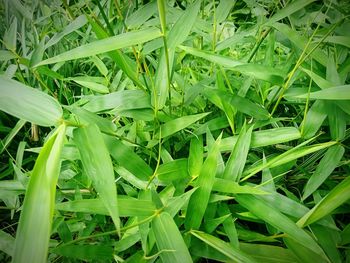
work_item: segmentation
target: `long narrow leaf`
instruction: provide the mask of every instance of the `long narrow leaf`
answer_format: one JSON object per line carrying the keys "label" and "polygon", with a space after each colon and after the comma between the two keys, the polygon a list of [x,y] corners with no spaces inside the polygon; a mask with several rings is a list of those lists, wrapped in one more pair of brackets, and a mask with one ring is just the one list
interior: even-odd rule
{"label": "long narrow leaf", "polygon": [[289,237],[293,239],[299,243],[307,247],[322,257],[327,258],[323,251],[312,237],[299,227],[292,221],[287,217],[282,214],[267,203],[259,199],[252,195],[242,194],[244,195],[237,195],[236,199],[240,204],[246,208],[256,216],[280,230],[286,233]]}
{"label": "long narrow leaf", "polygon": [[137,31],[129,32],[120,35],[98,40],[94,42],[80,46],[71,50],[65,52],[56,56],[42,61],[34,66],[39,66],[71,60],[87,57],[99,54],[108,52],[114,50],[123,48],[128,47],[146,42],[161,36],[161,34],[159,30],[155,28],[150,28]]}
{"label": "long narrow leaf", "polygon": [[160,253],[160,256],[163,262],[167,262],[182,263],[193,262],[185,243],[178,228],[173,219],[167,212],[163,212],[152,220],[152,228],[154,233],[157,246]]}
{"label": "long narrow leaf", "polygon": [[73,133],[74,140],[79,150],[84,169],[85,171],[92,181],[94,186],[99,194],[113,221],[119,234],[120,231],[120,224],[117,199],[117,195],[112,162],[100,131],[98,127],[95,124],[84,127],[75,129]]}
{"label": "long narrow leaf", "polygon": [[327,215],[331,214],[333,211],[335,209],[341,205],[349,199],[350,199],[350,176],[347,176],[344,180],[329,192],[317,205],[306,214],[298,221],[298,225],[302,226],[306,226],[313,223]]}
{"label": "long narrow leaf", "polygon": [[[25,262],[30,263],[42,263],[47,262],[47,257],[52,220],[55,204],[56,185],[60,171],[60,157],[65,137],[66,125],[62,124],[45,144],[41,150],[35,164],[27,189],[17,231],[13,255],[12,262],[17,263]],[[33,238],[35,236],[35,242],[27,242]]]}
{"label": "long narrow leaf", "polygon": [[21,119],[43,126],[55,126],[60,120],[63,113],[61,106],[54,98],[36,89],[27,86],[17,81],[9,79],[3,76],[0,76],[0,110],[7,112],[9,114]]}

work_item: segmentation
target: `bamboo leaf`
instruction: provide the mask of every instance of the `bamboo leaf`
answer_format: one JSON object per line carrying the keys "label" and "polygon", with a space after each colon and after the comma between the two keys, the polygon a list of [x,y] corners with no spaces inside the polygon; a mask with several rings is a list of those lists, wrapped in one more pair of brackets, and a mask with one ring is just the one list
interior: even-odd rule
{"label": "bamboo leaf", "polygon": [[97,260],[101,260],[108,261],[112,259],[113,257],[113,247],[106,245],[101,245],[95,244],[93,245],[63,245],[58,247],[53,250],[54,253],[62,256],[86,261]]}
{"label": "bamboo leaf", "polygon": [[110,154],[111,154],[112,158],[116,160],[118,164],[126,169],[138,178],[145,181],[148,181],[153,172],[149,165],[138,155],[132,150],[132,148],[127,146],[120,141],[114,138],[109,136],[105,136],[104,139]]}
{"label": "bamboo leaf", "polygon": [[[186,11],[179,17],[177,21],[169,32],[169,33],[165,40],[166,41],[168,50],[165,52],[165,47],[161,50],[161,54],[159,60],[155,78],[155,88],[154,93],[152,97],[152,105],[157,109],[162,109],[165,105],[166,100],[168,95],[168,91],[170,76],[168,76],[168,68],[169,70],[169,75],[172,71],[173,62],[175,54],[175,48],[182,43],[186,39],[192,28],[196,20],[197,15],[199,11],[200,1],[196,1],[195,3],[188,7]],[[165,0],[157,0],[159,12],[161,25],[163,34],[166,34],[165,7]]]}
{"label": "bamboo leaf", "polygon": [[[292,221],[287,217],[282,214],[267,203],[259,199],[252,195],[244,194],[240,195],[236,195],[236,201],[246,208],[252,213],[256,216],[261,219],[287,234],[291,238],[297,242],[307,247],[314,252],[322,257],[327,260],[327,258],[323,251],[316,242],[310,235],[300,228]],[[265,212],[268,211],[268,213]]]}
{"label": "bamboo leaf", "polygon": [[284,153],[269,160],[264,164],[262,163],[254,167],[252,167],[246,170],[244,174],[245,176],[241,181],[247,180],[247,179],[266,168],[273,168],[297,159],[301,157],[334,145],[337,142],[330,141],[332,142],[328,142],[309,146],[301,146],[293,148],[285,152]]}
{"label": "bamboo leaf", "polygon": [[222,108],[219,103],[218,104],[218,99],[221,100],[225,101],[229,104],[233,105],[237,110],[238,111],[242,112],[258,119],[264,120],[269,118],[269,114],[266,109],[265,109],[259,105],[256,104],[249,100],[238,95],[234,95],[227,92],[216,89],[211,88],[207,88],[203,91],[203,95],[204,95],[215,104],[219,107]]}
{"label": "bamboo leaf", "polygon": [[60,121],[63,113],[61,106],[54,98],[38,90],[27,86],[17,81],[9,79],[3,76],[0,76],[0,110],[7,112],[9,114],[21,119],[43,126],[54,126]]}
{"label": "bamboo leaf", "polygon": [[46,49],[51,46],[54,45],[59,42],[62,38],[71,33],[75,31],[84,26],[87,22],[86,16],[84,15],[80,15],[68,25],[64,28],[64,30],[58,33],[54,34],[51,38],[45,45],[45,49]]}
{"label": "bamboo leaf", "polygon": [[72,60],[91,56],[96,55],[123,48],[128,47],[146,42],[161,36],[161,34],[158,29],[154,28],[150,28],[148,29],[143,29],[138,31],[134,31],[125,33],[115,36],[95,41],[91,43],[86,44],[65,52],[56,56],[42,61],[35,66],[39,66],[44,65]]}
{"label": "bamboo leaf", "polygon": [[250,76],[276,84],[283,84],[283,73],[277,69],[264,65],[250,63],[246,63],[239,61],[234,60],[230,58],[219,55],[214,54],[207,51],[198,50],[191,47],[185,46],[179,46],[179,48],[183,50],[187,53],[192,55],[197,56],[219,65],[227,68],[231,70],[239,72],[246,75]]}
{"label": "bamboo leaf", "polygon": [[73,131],[74,140],[79,150],[84,169],[86,173],[92,181],[94,186],[99,194],[113,221],[119,234],[120,231],[120,224],[118,208],[117,195],[112,162],[100,131],[98,127],[94,124],[82,128],[78,128]]}
{"label": "bamboo leaf", "polygon": [[163,212],[156,216],[152,221],[152,227],[154,234],[157,246],[160,253],[160,256],[163,262],[185,263],[189,262],[193,262],[186,245],[177,226],[172,218],[167,212]]}
{"label": "bamboo leaf", "polygon": [[[251,141],[250,147],[255,148],[265,146],[272,145],[290,141],[295,140],[300,138],[300,133],[298,129],[293,127],[282,127],[278,128],[257,131],[252,132]],[[237,141],[238,136],[225,137],[227,138],[222,139],[220,147],[220,151],[231,151]]]}
{"label": "bamboo leaf", "polygon": [[266,23],[266,25],[271,25],[276,22],[294,13],[303,8],[311,3],[315,1],[316,0],[296,0],[298,1],[289,2],[287,6],[277,11]]}
{"label": "bamboo leaf", "polygon": [[4,252],[5,253],[10,256],[12,256],[14,248],[15,240],[11,235],[1,230],[0,231],[0,251]]}
{"label": "bamboo leaf", "polygon": [[236,261],[234,262],[251,263],[256,262],[251,256],[231,246],[218,238],[203,232],[194,230],[191,230],[191,234],[204,242],[215,249],[223,254],[232,260]]}
{"label": "bamboo leaf", "polygon": [[187,127],[201,119],[210,114],[209,112],[207,113],[202,113],[193,115],[189,115],[185,116],[172,120],[169,121],[161,125],[161,138],[165,138]]}
{"label": "bamboo leaf", "polygon": [[92,112],[100,112],[113,109],[120,111],[125,110],[131,109],[135,109],[150,108],[151,106],[150,101],[150,97],[142,91],[138,90],[123,90],[100,96],[94,96],[82,107]]}
{"label": "bamboo leaf", "polygon": [[306,214],[299,220],[297,224],[302,227],[306,226],[313,223],[322,218],[332,213],[334,209],[335,209],[341,205],[345,202],[350,198],[350,178],[348,175],[344,180],[332,189],[323,199]]}
{"label": "bamboo leaf", "polygon": [[[151,201],[147,200],[143,200],[132,198],[128,196],[118,195],[118,208],[120,217],[141,216],[150,216],[154,213],[156,209],[154,205]],[[109,215],[109,212],[104,203],[101,199],[84,199],[80,200],[68,201],[56,204],[56,209],[62,211],[73,212],[77,212],[93,214]]]}
{"label": "bamboo leaf", "polygon": [[223,178],[226,179],[231,180],[235,182],[239,181],[241,177],[246,161],[250,145],[253,126],[248,129],[248,131],[244,128],[243,127],[239,135],[236,143],[234,147],[226,164],[225,170],[224,171]]}
{"label": "bamboo leaf", "polygon": [[311,99],[330,100],[350,100],[350,85],[343,85],[341,86],[331,87],[329,88],[307,94],[298,95],[295,97],[300,98],[305,98],[309,97]]}
{"label": "bamboo leaf", "polygon": [[329,148],[326,152],[324,156],[318,165],[315,171],[306,184],[304,190],[303,198],[302,199],[304,200],[314,192],[327,178],[333,171],[337,166],[341,159],[345,151],[344,147],[340,145],[334,145]]}
{"label": "bamboo leaf", "polygon": [[185,225],[186,229],[198,229],[200,226],[206,209],[208,205],[209,200],[211,191],[213,186],[217,169],[218,156],[219,152],[219,146],[221,138],[221,134],[212,146],[209,152],[207,157],[202,166],[202,168],[197,180],[196,186],[198,186],[198,190],[191,196],[187,209],[185,221]]}
{"label": "bamboo leaf", "polygon": [[[42,263],[47,262],[47,257],[52,220],[55,204],[56,185],[60,171],[60,157],[65,137],[66,125],[62,124],[44,145],[40,152],[35,164],[27,189],[21,213],[16,235],[15,246],[13,254],[12,262],[35,262]],[[35,237],[36,242],[27,242]]]}

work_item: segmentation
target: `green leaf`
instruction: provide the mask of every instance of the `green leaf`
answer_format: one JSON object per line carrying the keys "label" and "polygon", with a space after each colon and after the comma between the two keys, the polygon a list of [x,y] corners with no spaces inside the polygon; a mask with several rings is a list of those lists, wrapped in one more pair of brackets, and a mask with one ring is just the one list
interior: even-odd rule
{"label": "green leaf", "polygon": [[281,71],[271,67],[264,65],[250,63],[246,63],[239,61],[223,56],[214,54],[210,52],[196,49],[186,46],[179,46],[179,48],[183,50],[187,53],[202,58],[231,70],[239,72],[246,75],[250,76],[276,84],[282,84],[284,79],[284,75]]}
{"label": "green leaf", "polygon": [[327,116],[325,105],[323,101],[318,100],[314,102],[314,103],[309,110],[302,125],[303,125],[302,136],[303,138],[308,139],[315,135],[320,128]]}
{"label": "green leaf", "polygon": [[[196,1],[196,2],[187,8],[186,10],[178,19],[167,35],[165,40],[167,44],[168,52],[165,52],[165,47],[161,50],[161,54],[159,60],[155,78],[154,85],[155,89],[152,98],[152,105],[157,109],[162,109],[165,105],[166,100],[168,96],[168,88],[170,84],[168,81],[170,77],[167,72],[169,68],[169,75],[172,71],[173,62],[175,54],[175,48],[179,45],[184,41],[185,41],[193,26],[196,20],[197,15],[199,11],[200,5],[200,1]],[[164,0],[158,0],[158,6],[160,18],[161,25],[163,34],[166,34],[165,8],[165,4]]]}
{"label": "green leaf", "polygon": [[302,199],[304,200],[314,192],[327,178],[333,171],[337,166],[341,159],[345,151],[344,147],[340,145],[334,145],[329,148],[326,152],[324,156],[318,165],[315,171],[310,178],[306,184],[304,189],[304,193]]}
{"label": "green leaf", "polygon": [[0,251],[1,251],[11,256],[13,255],[14,246],[15,242],[15,239],[9,234],[1,230],[0,231]]}
{"label": "green leaf", "polygon": [[13,52],[5,50],[0,50],[0,61],[8,61],[8,60],[16,58],[16,56]]}
{"label": "green leaf", "polygon": [[3,39],[4,44],[7,49],[12,51],[16,51],[17,33],[17,20],[18,19],[14,18],[9,28],[5,31]]}
{"label": "green leaf", "polygon": [[[155,205],[151,201],[147,200],[143,200],[137,199],[127,196],[118,195],[118,208],[120,217],[141,216],[150,216],[154,214],[156,209]],[[62,211],[73,212],[77,212],[93,214],[109,215],[109,212],[104,203],[101,199],[83,199],[81,200],[77,200],[64,202],[56,204],[56,209]]]}
{"label": "green leaf", "polygon": [[73,130],[73,135],[76,145],[79,150],[83,167],[86,173],[92,181],[94,186],[108,211],[115,225],[119,234],[120,231],[120,224],[118,208],[116,185],[115,184],[114,172],[112,162],[110,157],[102,135],[98,127],[94,124],[84,127]]}
{"label": "green leaf", "polygon": [[287,217],[276,210],[266,202],[252,195],[246,194],[238,195],[236,197],[237,202],[246,208],[252,213],[259,218],[270,224],[281,231],[285,233],[291,238],[301,244],[307,247],[314,252],[322,257],[327,258],[322,249],[318,245],[314,239],[312,239],[310,235],[300,228],[292,221]]}
{"label": "green leaf", "polygon": [[289,2],[286,7],[283,8],[277,11],[265,24],[266,26],[271,25],[276,22],[294,13],[303,8],[311,3],[315,1],[316,0],[296,0],[298,1]]}
{"label": "green leaf", "polygon": [[[61,120],[63,112],[59,103],[52,97],[38,90],[27,86],[17,81],[0,76],[0,110],[21,119],[43,126],[54,126]],[[21,96],[17,95],[21,94]]]}
{"label": "green leaf", "polygon": [[230,180],[218,178],[215,178],[215,181],[212,190],[215,191],[225,193],[235,194],[248,193],[259,195],[264,195],[269,194],[269,193],[262,190],[260,188],[254,187],[247,185],[240,185],[236,182],[234,182]]}
{"label": "green leaf", "polygon": [[64,30],[58,33],[54,34],[51,38],[45,45],[45,49],[46,49],[51,46],[54,45],[59,42],[62,38],[71,33],[75,31],[84,26],[87,22],[86,16],[84,15],[80,15],[74,20],[64,28]]}
{"label": "green leaf", "polygon": [[309,225],[326,216],[329,215],[337,208],[349,199],[350,199],[350,176],[347,176],[342,182],[337,185],[315,206],[306,214],[299,220],[297,224],[302,227]]}
{"label": "green leaf", "polygon": [[[141,87],[143,87],[143,85],[138,78],[138,77],[135,71],[136,71],[136,63],[127,56],[120,51],[122,50],[114,50],[107,53],[109,56],[118,66],[134,83]],[[100,24],[94,21],[89,17],[87,17],[92,27],[92,28],[96,35],[98,39],[105,39],[109,37],[109,35],[103,28]]]}
{"label": "green leaf", "polygon": [[150,99],[149,95],[144,92],[140,90],[123,90],[100,96],[92,96],[88,103],[82,107],[92,112],[100,112],[113,109],[120,111],[124,110],[133,109],[151,108]]}
{"label": "green leaf", "polygon": [[245,176],[241,181],[247,180],[247,179],[266,168],[273,168],[297,159],[304,156],[323,149],[331,146],[335,144],[336,144],[336,142],[330,141],[331,142],[322,143],[309,146],[302,146],[300,145],[289,150],[267,161],[265,164],[261,163],[246,170],[244,174]]}
{"label": "green leaf", "polygon": [[218,107],[224,109],[221,105],[221,101],[225,101],[229,104],[233,105],[237,110],[238,111],[242,112],[258,119],[264,120],[269,118],[269,114],[268,111],[259,105],[254,103],[248,99],[242,97],[238,95],[236,95],[223,91],[216,89],[211,88],[208,88],[204,89],[203,94],[204,95]]}
{"label": "green leaf", "polygon": [[79,124],[84,125],[88,125],[93,123],[97,125],[102,132],[113,134],[116,130],[116,127],[111,120],[106,119],[101,117],[96,114],[84,109],[84,108],[73,106],[66,107],[79,118]]}
{"label": "green leaf", "polygon": [[200,134],[200,136],[191,138],[188,161],[188,171],[191,177],[193,178],[197,177],[200,173],[203,162],[203,138]]}
{"label": "green leaf", "polygon": [[143,24],[156,13],[157,9],[157,5],[156,1],[153,1],[143,5],[129,16],[125,19],[125,21],[126,25],[130,28],[137,28],[141,26]]}
{"label": "green leaf", "polygon": [[341,86],[331,87],[329,88],[307,94],[298,95],[295,97],[300,98],[305,98],[309,97],[311,99],[330,100],[350,100],[350,85],[343,85]]}
{"label": "green leaf", "polygon": [[85,261],[89,261],[93,260],[100,261],[102,260],[107,261],[113,259],[113,247],[107,245],[103,245],[96,244],[92,245],[63,245],[56,248],[53,251],[55,254],[63,256],[68,258],[84,260]]}
{"label": "green leaf", "polygon": [[[255,148],[277,144],[294,140],[298,139],[301,137],[298,129],[294,127],[279,127],[281,128],[276,128],[257,131],[252,132],[250,147]],[[231,151],[237,141],[238,136],[225,137],[227,138],[222,139],[220,147],[220,151]]]}
{"label": "green leaf", "polygon": [[224,171],[223,178],[226,179],[236,182],[240,180],[243,170],[244,169],[250,145],[253,126],[248,129],[248,131],[246,131],[245,125],[244,127],[241,131],[236,142],[228,160]]}
{"label": "green leaf", "polygon": [[201,171],[196,182],[196,186],[198,186],[198,190],[191,196],[187,209],[185,221],[185,225],[186,229],[197,229],[200,227],[206,208],[207,208],[211,192],[215,179],[217,168],[220,141],[222,136],[220,135],[211,148],[209,152],[207,157],[202,166]]}
{"label": "green leaf", "polygon": [[207,113],[202,113],[193,115],[189,115],[174,119],[167,122],[161,125],[161,138],[165,138],[187,127],[201,119],[211,113],[209,112]]}
{"label": "green leaf", "polygon": [[166,212],[162,212],[162,213],[156,216],[152,221],[152,228],[155,238],[158,249],[160,253],[160,256],[163,262],[185,263],[189,262],[193,262],[186,245],[183,239],[179,230],[172,217]]}
{"label": "green leaf", "polygon": [[270,263],[293,263],[298,262],[296,258],[290,250],[277,246],[267,245],[263,244],[247,243],[242,243],[241,241],[240,245],[240,249],[244,252],[252,256],[255,260],[259,262]]}
{"label": "green leaf", "polygon": [[131,147],[127,146],[117,139],[110,136],[106,136],[104,137],[109,153],[111,154],[112,158],[116,160],[118,164],[126,169],[138,178],[145,181],[148,181],[150,176],[153,174],[153,170],[139,155],[135,153]]}
{"label": "green leaf", "polygon": [[94,82],[90,81],[79,80],[77,79],[72,78],[70,79],[82,86],[91,89],[93,91],[104,94],[109,93],[109,91],[108,87],[99,83]]}
{"label": "green leaf", "polygon": [[235,248],[234,248],[225,242],[220,239],[216,237],[200,231],[192,230],[191,229],[190,233],[207,244],[223,254],[235,262],[247,263],[251,263],[256,262],[251,256]]}
{"label": "green leaf", "polygon": [[[35,262],[42,263],[47,262],[47,256],[51,231],[51,227],[55,204],[56,185],[60,171],[60,163],[61,153],[65,137],[66,125],[62,124],[44,145],[40,152],[33,169],[27,189],[21,213],[17,230],[12,262]],[[35,242],[27,242],[33,238],[35,236]]]}
{"label": "green leaf", "polygon": [[115,36],[95,41],[91,43],[86,44],[65,52],[56,56],[42,61],[34,66],[37,66],[55,63],[87,57],[104,53],[118,49],[128,47],[146,42],[161,36],[161,34],[159,30],[155,28],[151,28],[147,29],[143,29],[138,31],[134,31],[125,33]]}
{"label": "green leaf", "polygon": [[[275,23],[271,25],[286,37],[295,45],[299,48],[299,49],[304,50],[307,44],[308,40],[308,38],[301,33],[299,35],[299,32],[289,27],[288,25],[280,23]],[[327,56],[323,51],[318,48],[317,49],[313,51],[310,55],[311,57],[324,66],[326,66],[328,60]],[[314,45],[310,45],[306,50],[308,54],[312,49]]]}

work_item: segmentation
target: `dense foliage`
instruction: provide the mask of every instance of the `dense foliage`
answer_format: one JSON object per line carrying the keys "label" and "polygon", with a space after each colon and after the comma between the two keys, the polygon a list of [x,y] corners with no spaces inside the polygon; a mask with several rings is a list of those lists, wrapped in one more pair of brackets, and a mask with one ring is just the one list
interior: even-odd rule
{"label": "dense foliage", "polygon": [[5,262],[178,262],[350,262],[350,169],[349,160],[350,86],[349,82],[350,60],[350,6],[346,0],[273,0],[195,0],[191,1],[171,0],[104,0],[100,1],[68,0],[0,0],[1,47],[0,54],[0,223],[0,261]]}

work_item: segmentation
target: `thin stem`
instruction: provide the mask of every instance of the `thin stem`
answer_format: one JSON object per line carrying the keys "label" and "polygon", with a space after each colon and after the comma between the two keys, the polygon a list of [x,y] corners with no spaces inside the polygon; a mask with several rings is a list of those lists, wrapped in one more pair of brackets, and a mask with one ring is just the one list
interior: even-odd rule
{"label": "thin stem", "polygon": [[292,79],[300,65],[315,51],[331,32],[338,26],[339,22],[335,24],[332,27],[315,46],[307,53],[307,50],[310,45],[312,40],[314,37],[320,26],[320,23],[317,27],[310,38],[305,47],[303,51],[295,65],[291,72],[288,75],[287,81],[283,84],[282,91],[270,115],[272,116],[276,110],[279,104],[282,99],[285,92],[288,88]]}

